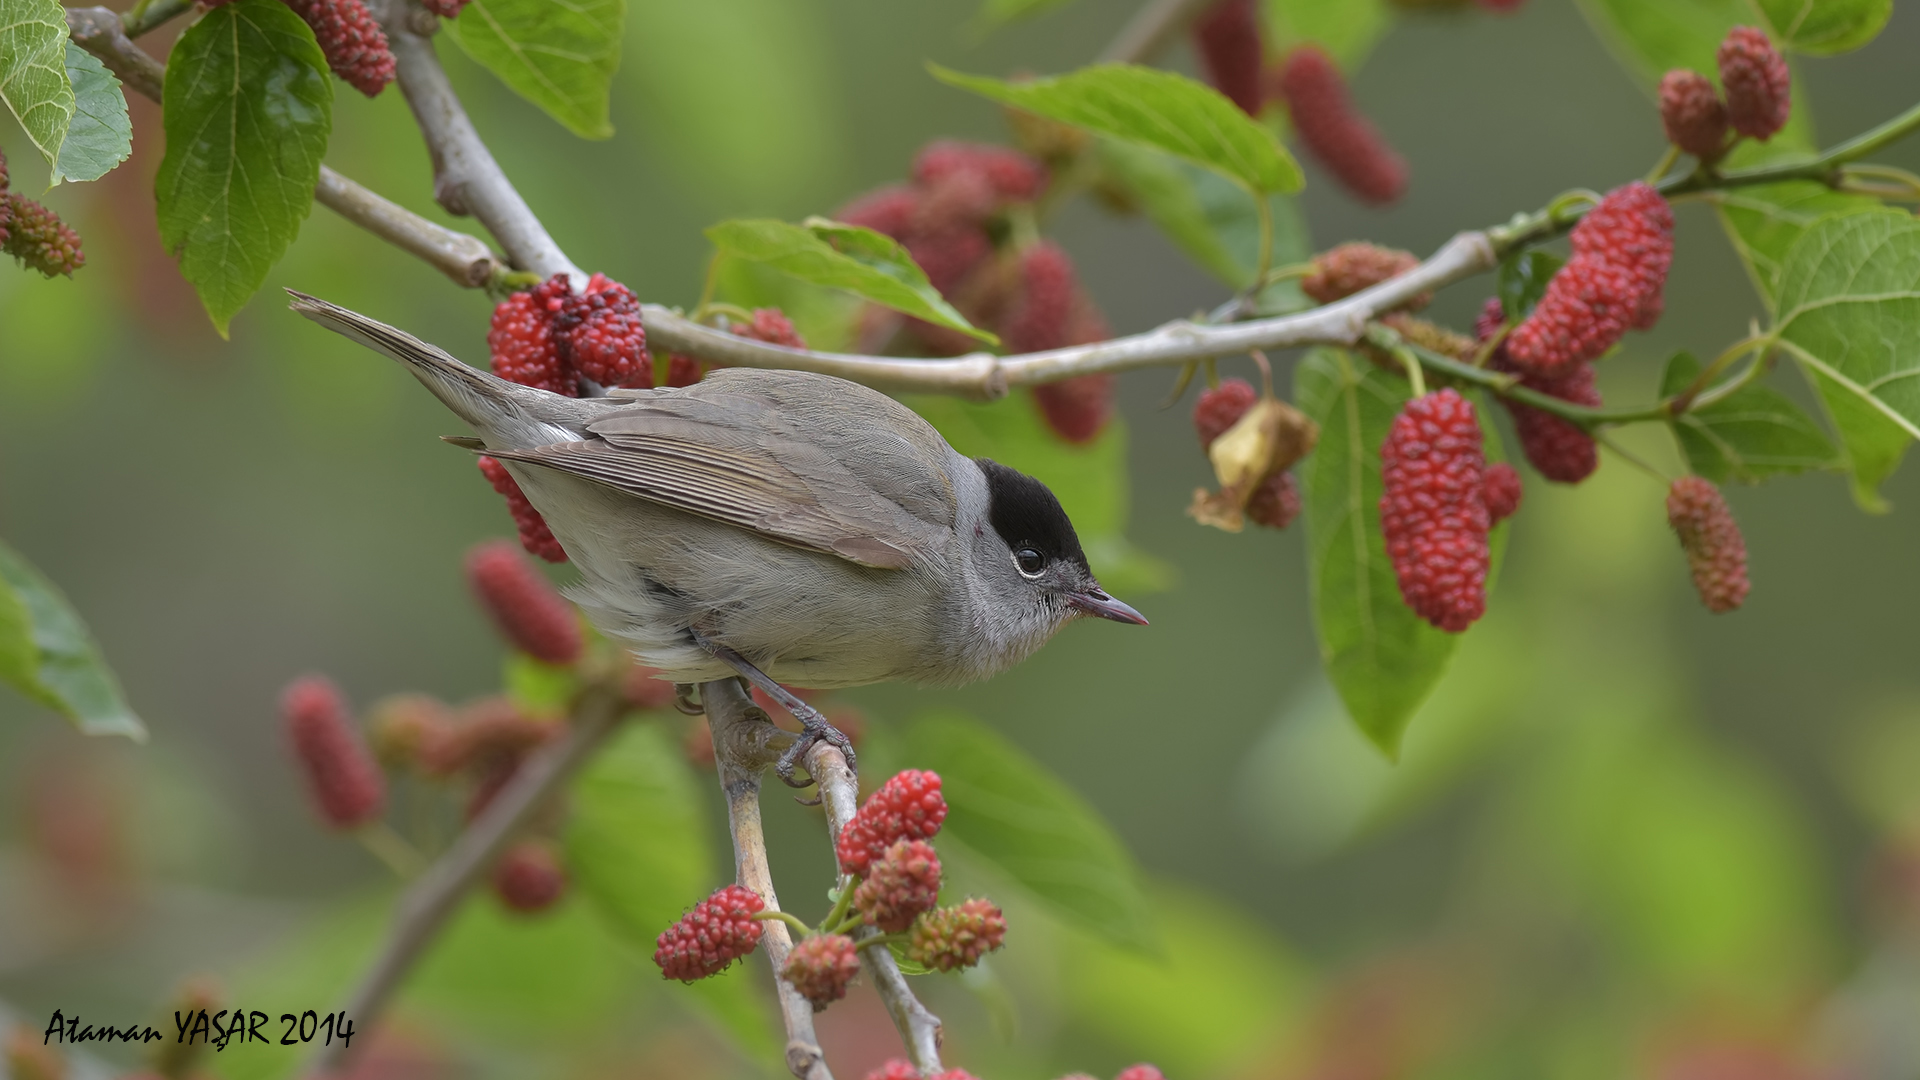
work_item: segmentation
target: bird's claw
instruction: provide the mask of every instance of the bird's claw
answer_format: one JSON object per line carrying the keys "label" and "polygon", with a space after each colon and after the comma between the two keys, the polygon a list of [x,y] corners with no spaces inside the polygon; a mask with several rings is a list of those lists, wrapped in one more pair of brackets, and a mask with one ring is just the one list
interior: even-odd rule
{"label": "bird's claw", "polygon": [[822,718],[801,716],[803,731],[777,761],[774,771],[782,782],[793,788],[805,788],[816,782],[812,778],[802,781],[795,778],[795,769],[819,742],[824,742],[840,750],[845,758],[850,772],[857,776],[857,758],[850,739]]}

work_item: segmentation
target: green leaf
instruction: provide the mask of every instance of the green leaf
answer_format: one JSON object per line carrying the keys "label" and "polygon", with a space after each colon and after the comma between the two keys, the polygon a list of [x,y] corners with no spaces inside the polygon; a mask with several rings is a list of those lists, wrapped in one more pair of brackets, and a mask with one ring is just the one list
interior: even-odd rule
{"label": "green leaf", "polygon": [[1406,382],[1342,351],[1317,349],[1295,368],[1295,403],[1320,425],[1320,441],[1303,470],[1313,612],[1327,673],[1357,726],[1388,756],[1395,756],[1407,722],[1441,679],[1459,637],[1440,631],[1415,615],[1404,603],[1385,548],[1378,507],[1382,492],[1379,451],[1394,418],[1409,396]]}
{"label": "green leaf", "polygon": [[1534,249],[1527,249],[1509,256],[1500,265],[1497,280],[1497,290],[1505,317],[1509,320],[1518,321],[1530,315],[1544,293],[1550,280],[1565,262],[1550,252]]}
{"label": "green leaf", "polygon": [[[572,809],[565,836],[567,864],[575,881],[623,941],[650,956],[657,935],[723,881],[713,862],[709,828],[702,811],[698,783],[677,743],[657,724],[631,723],[588,767],[572,787]],[[738,976],[704,980],[684,996],[747,1047],[767,1051],[773,1022],[751,981]]]}
{"label": "green leaf", "polygon": [[577,673],[571,666],[548,664],[517,650],[509,653],[503,662],[503,690],[519,711],[531,716],[557,718],[563,716],[579,688]]}
{"label": "green leaf", "polygon": [[0,96],[50,166],[57,166],[59,152],[75,110],[75,94],[68,75],[66,57],[68,30],[60,0],[0,0]]}
{"label": "green leaf", "polygon": [[1159,931],[1131,855],[1098,813],[1064,782],[991,729],[959,714],[937,714],[919,717],[905,733],[903,759],[913,766],[939,772],[950,811],[942,832],[1012,878],[1073,925],[1117,945],[1150,952],[1160,947]]}
{"label": "green leaf", "polygon": [[784,273],[817,285],[844,290],[907,314],[998,344],[997,336],[974,327],[942,298],[899,243],[870,229],[814,218],[800,226],[772,219],[739,219],[722,222],[705,231],[722,256],[764,263]]}
{"label": "green leaf", "polygon": [[[1693,471],[1717,484],[1736,482],[1755,484],[1771,476],[1840,467],[1838,454],[1820,426],[1782,392],[1752,382],[1727,397],[1706,406],[1688,410],[1670,423]],[[1691,353],[1679,352],[1669,359],[1662,381],[1661,394],[1667,398],[1682,392],[1694,383],[1704,367]]]}
{"label": "green leaf", "polygon": [[1113,419],[1093,442],[1075,447],[1051,433],[1030,394],[1022,393],[997,403],[979,404],[942,396],[914,396],[905,402],[933,424],[956,450],[970,457],[987,457],[1033,476],[1047,485],[1067,511],[1095,574],[1105,588],[1117,594],[1157,591],[1171,585],[1174,569],[1131,545],[1125,536],[1128,513],[1127,429],[1121,421]]}
{"label": "green leaf", "polygon": [[[1712,76],[1717,73],[1717,48],[1729,29],[1737,25],[1753,25],[1756,19],[1748,0],[1579,0],[1579,7],[1616,56],[1650,94],[1667,71],[1681,67]],[[1747,164],[1757,157],[1771,157],[1782,152],[1807,150],[1813,147],[1812,128],[1804,90],[1796,78],[1791,94],[1795,105],[1786,127],[1764,145],[1745,144],[1730,157],[1731,164]]]}
{"label": "green leaf", "polygon": [[159,229],[166,248],[179,257],[183,275],[195,286],[210,317],[221,334],[295,238],[310,209],[331,122],[332,85],[325,60],[308,25],[283,4],[268,0],[238,0],[210,10],[181,36],[171,55],[163,97],[166,150],[156,178]]}
{"label": "green leaf", "polygon": [[582,138],[605,139],[614,133],[608,117],[611,85],[620,62],[621,37],[625,14],[625,0],[571,0],[565,4],[546,0],[472,0],[452,24],[452,33],[461,48],[515,91]]}
{"label": "green leaf", "polygon": [[1316,44],[1334,58],[1343,69],[1350,71],[1356,68],[1390,25],[1391,17],[1384,0],[1264,0],[1268,55],[1279,56],[1301,44]]}
{"label": "green leaf", "polygon": [[55,586],[6,545],[0,543],[0,677],[30,697],[62,713],[87,735],[121,735],[143,742],[147,731],[125,702],[117,682],[81,620]]}
{"label": "green leaf", "polygon": [[1105,63],[1057,77],[1015,82],[962,74],[933,64],[930,71],[942,81],[1009,105],[1120,140],[1161,150],[1234,179],[1257,193],[1294,192],[1304,183],[1298,166],[1269,128],[1250,118],[1214,89],[1175,73],[1133,65]]}
{"label": "green leaf", "polygon": [[124,93],[118,79],[95,57],[70,41],[66,44],[65,65],[77,104],[51,176],[55,184],[63,180],[90,181],[105,175],[131,154],[131,125]]}
{"label": "green leaf", "polygon": [[[1252,194],[1219,174],[1158,150],[1113,139],[1102,139],[1097,148],[1105,175],[1132,195],[1144,211],[1176,245],[1203,268],[1237,291],[1250,284],[1257,269],[1261,222]],[[1305,227],[1293,198],[1273,194],[1268,200],[1274,226],[1273,265],[1306,261],[1310,254]]]}
{"label": "green leaf", "polygon": [[1774,333],[1780,345],[1798,360],[1826,406],[1855,471],[1857,494],[1870,509],[1880,505],[1872,489],[1891,472],[1907,442],[1920,434],[1920,222],[1902,211],[1879,209],[1822,218],[1807,228],[1786,254],[1779,276]]}
{"label": "green leaf", "polygon": [[1838,193],[1816,181],[1792,181],[1778,184],[1752,186],[1707,193],[1702,197],[1715,205],[1720,220],[1763,300],[1772,309],[1779,267],[1787,251],[1809,225],[1825,215],[1872,209],[1880,204],[1871,197]]}
{"label": "green leaf", "polygon": [[1810,55],[1828,56],[1856,49],[1871,41],[1885,25],[1892,12],[1893,0],[1757,0],[1757,5],[1776,37],[1789,49]]}

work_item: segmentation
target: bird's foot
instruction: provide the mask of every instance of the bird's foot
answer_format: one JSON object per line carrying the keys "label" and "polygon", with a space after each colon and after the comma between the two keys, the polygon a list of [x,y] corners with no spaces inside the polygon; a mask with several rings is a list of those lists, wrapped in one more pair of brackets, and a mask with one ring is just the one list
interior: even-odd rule
{"label": "bird's foot", "polygon": [[794,775],[796,765],[803,763],[807,755],[817,744],[824,742],[841,751],[845,758],[850,772],[857,776],[857,758],[850,740],[819,713],[795,697],[792,702],[781,702],[802,723],[803,731],[776,762],[775,774],[790,787],[805,788],[814,782],[812,778],[804,781],[797,780]]}

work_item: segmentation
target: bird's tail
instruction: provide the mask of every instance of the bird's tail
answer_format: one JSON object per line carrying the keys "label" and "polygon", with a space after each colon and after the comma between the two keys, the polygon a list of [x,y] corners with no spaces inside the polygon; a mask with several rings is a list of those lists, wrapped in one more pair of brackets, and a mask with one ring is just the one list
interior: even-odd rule
{"label": "bird's tail", "polygon": [[[523,433],[529,427],[547,428],[562,419],[546,399],[556,396],[507,381],[458,361],[444,351],[398,329],[332,303],[289,289],[292,309],[323,326],[400,362],[445,405],[483,435],[516,444],[525,441]],[[546,437],[535,442],[554,441]]]}

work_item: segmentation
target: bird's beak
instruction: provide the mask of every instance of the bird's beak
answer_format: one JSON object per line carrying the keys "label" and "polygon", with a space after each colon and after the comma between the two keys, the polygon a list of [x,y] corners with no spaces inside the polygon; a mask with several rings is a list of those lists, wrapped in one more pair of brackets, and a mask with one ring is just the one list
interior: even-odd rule
{"label": "bird's beak", "polygon": [[1119,622],[1148,626],[1148,621],[1136,610],[1129,605],[1110,596],[1097,586],[1084,592],[1071,594],[1067,598],[1070,605],[1081,613],[1100,617]]}

